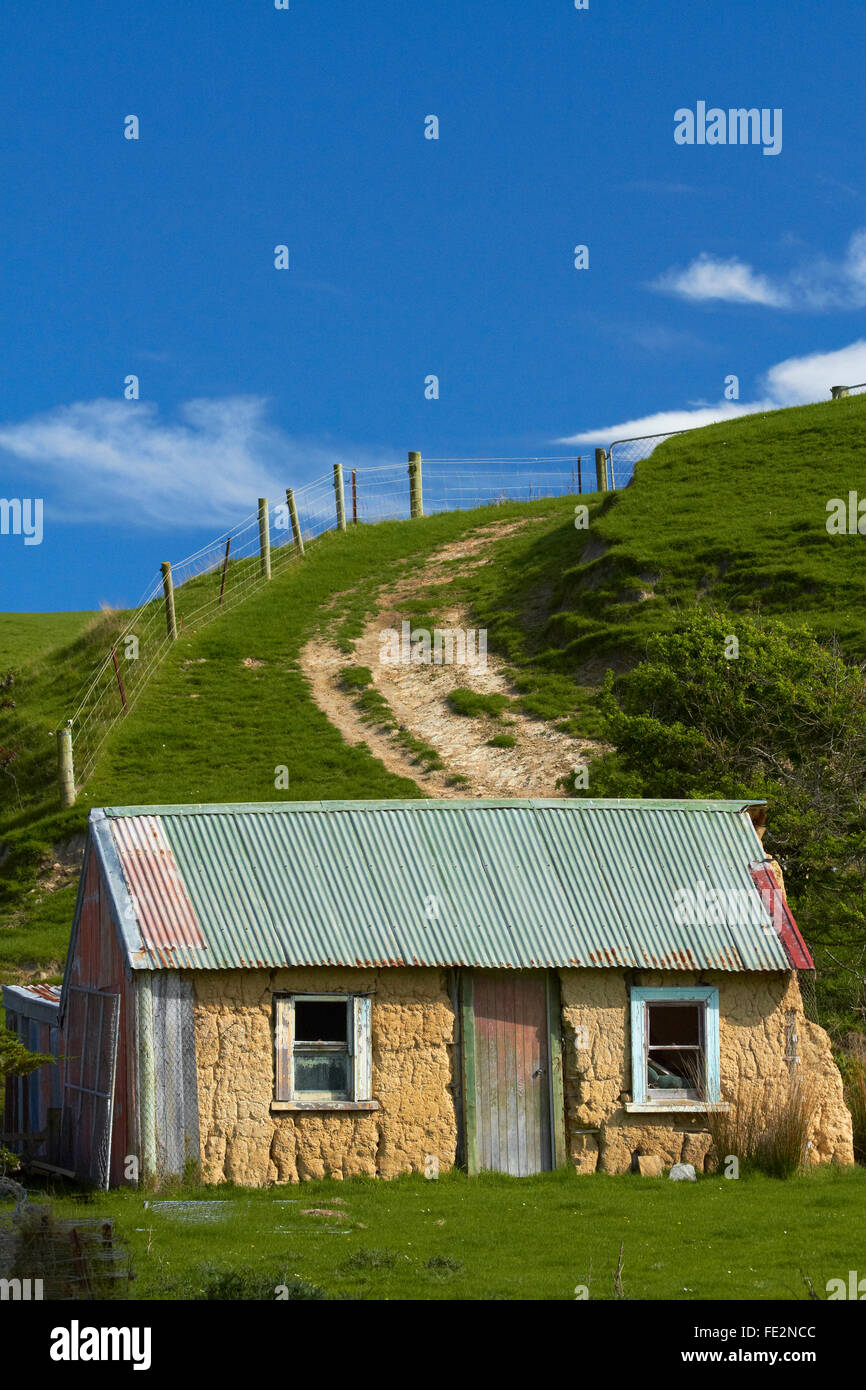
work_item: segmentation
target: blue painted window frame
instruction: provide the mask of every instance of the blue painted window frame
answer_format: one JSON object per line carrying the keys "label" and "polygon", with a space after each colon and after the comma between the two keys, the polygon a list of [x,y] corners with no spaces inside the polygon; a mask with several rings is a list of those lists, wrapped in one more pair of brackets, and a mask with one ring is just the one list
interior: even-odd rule
{"label": "blue painted window frame", "polygon": [[[696,1003],[704,1006],[704,1029],[706,1072],[706,1103],[717,1104],[721,1101],[720,1082],[720,1050],[718,988],[709,986],[663,987],[633,987],[630,992],[630,1009],[633,1101],[638,1104],[652,1104],[647,1095],[646,1005],[653,1003]],[[665,1108],[665,1102],[659,1101],[659,1108]]]}

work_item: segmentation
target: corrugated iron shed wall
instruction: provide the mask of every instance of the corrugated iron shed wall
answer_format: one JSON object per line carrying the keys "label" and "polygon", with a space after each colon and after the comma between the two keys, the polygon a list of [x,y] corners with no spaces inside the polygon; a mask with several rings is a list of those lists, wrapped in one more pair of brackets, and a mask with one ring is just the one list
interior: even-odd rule
{"label": "corrugated iron shed wall", "polygon": [[[60,987],[36,983],[24,986],[3,986],[2,994],[6,1025],[29,1051],[59,1058],[59,1023]],[[62,1064],[58,1061],[44,1066],[24,1077],[7,1077],[4,1111],[0,1121],[0,1132],[11,1134],[50,1135],[50,1110],[59,1113],[61,1099]],[[51,1161],[55,1158],[50,1137],[31,1146],[33,1156]],[[8,1145],[15,1152],[23,1152],[25,1141],[11,1140]]]}
{"label": "corrugated iron shed wall", "polygon": [[[550,801],[284,802],[264,805],[115,808],[92,813],[91,829],[112,893],[129,964],[139,969],[271,967],[332,964],[355,966],[444,965],[527,968],[557,966],[787,971],[791,964],[757,891],[748,866],[765,858],[744,802]],[[733,891],[752,903],[756,920],[746,925],[738,908],[716,924],[705,916],[684,924],[676,920],[676,894],[699,883],[728,899]]]}

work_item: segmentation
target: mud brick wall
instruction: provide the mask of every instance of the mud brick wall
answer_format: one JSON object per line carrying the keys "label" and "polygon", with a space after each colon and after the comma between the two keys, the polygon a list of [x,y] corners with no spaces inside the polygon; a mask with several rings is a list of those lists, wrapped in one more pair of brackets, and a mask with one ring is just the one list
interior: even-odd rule
{"label": "mud brick wall", "polygon": [[[318,968],[310,969],[203,972],[195,976],[195,1022],[199,1080],[199,1105],[203,1176],[206,1181],[257,1185],[330,1176],[340,1178],[363,1174],[391,1177],[406,1171],[423,1171],[428,1154],[436,1156],[443,1171],[455,1164],[457,1131],[452,1083],[454,1016],[444,969],[403,969],[369,970]],[[375,1112],[272,1112],[274,1088],[273,995],[290,991],[322,992],[371,992],[373,1094],[381,1107]]]}
{"label": "mud brick wall", "polygon": [[[629,1169],[634,1153],[659,1154],[667,1167],[676,1162],[689,1162],[702,1169],[711,1142],[703,1116],[650,1116],[625,1112],[620,1093],[632,1091],[628,987],[626,972],[611,969],[561,970],[567,1139],[571,1158],[579,1172],[622,1172]],[[802,1070],[815,1080],[819,1103],[811,1133],[811,1160],[853,1163],[851,1119],[843,1100],[842,1084],[826,1032],[805,1018],[796,973],[670,973],[641,971],[630,982],[644,986],[707,984],[719,989],[721,1085],[723,1099],[735,1098],[738,1085],[787,1079],[790,1036],[797,1034],[796,1050]]]}

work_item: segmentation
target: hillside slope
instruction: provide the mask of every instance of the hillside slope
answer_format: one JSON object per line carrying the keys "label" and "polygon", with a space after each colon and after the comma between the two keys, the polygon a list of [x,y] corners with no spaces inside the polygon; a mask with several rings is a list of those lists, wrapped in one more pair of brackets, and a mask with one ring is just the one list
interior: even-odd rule
{"label": "hillside slope", "polygon": [[[95,773],[71,811],[59,812],[52,777],[53,731],[108,635],[112,619],[18,674],[13,736],[20,744],[20,804],[9,786],[0,825],[5,857],[0,913],[0,969],[14,975],[57,971],[75,896],[72,875],[88,806],[103,804],[413,796],[425,794],[433,773],[438,794],[485,794],[490,781],[473,783],[473,765],[490,769],[497,755],[479,752],[501,728],[501,767],[528,765],[508,745],[515,718],[543,721],[545,740],[560,738],[566,766],[602,734],[595,694],[608,665],[620,670],[640,659],[650,632],[674,628],[695,604],[807,620],[824,641],[837,636],[848,661],[866,658],[866,537],[827,534],[827,501],[854,491],[866,498],[866,396],[728,422],[669,440],[637,468],[634,484],[620,494],[588,499],[590,528],[585,529],[572,497],[357,528],[321,539],[301,562],[210,627],[182,635],[133,712],[108,739]],[[417,626],[453,623],[455,613],[486,629],[506,709],[462,715],[453,708],[453,681],[418,706],[391,688],[398,714],[389,720],[386,685],[361,675],[353,693],[367,719],[350,723],[317,704],[302,665],[312,642],[329,644],[333,691],[341,653],[347,669],[369,670],[375,621],[397,621],[398,609]],[[485,533],[485,563],[470,563],[457,548],[443,564],[430,564],[435,553]],[[462,730],[477,759],[454,759]],[[518,779],[511,794],[532,795],[532,779]],[[550,792],[552,769],[547,761],[539,785]],[[281,768],[288,771],[288,788],[277,781]]]}

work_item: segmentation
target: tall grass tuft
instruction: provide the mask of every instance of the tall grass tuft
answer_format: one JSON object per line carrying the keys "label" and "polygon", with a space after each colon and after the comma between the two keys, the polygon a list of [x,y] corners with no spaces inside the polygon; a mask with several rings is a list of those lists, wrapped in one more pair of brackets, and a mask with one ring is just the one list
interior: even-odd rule
{"label": "tall grass tuft", "polygon": [[709,1110],[707,1120],[719,1164],[732,1155],[738,1159],[741,1171],[759,1171],[776,1178],[789,1178],[807,1166],[809,1138],[818,1103],[817,1087],[809,1075],[796,1073],[770,1081],[746,1083],[741,1078],[728,1111]]}

